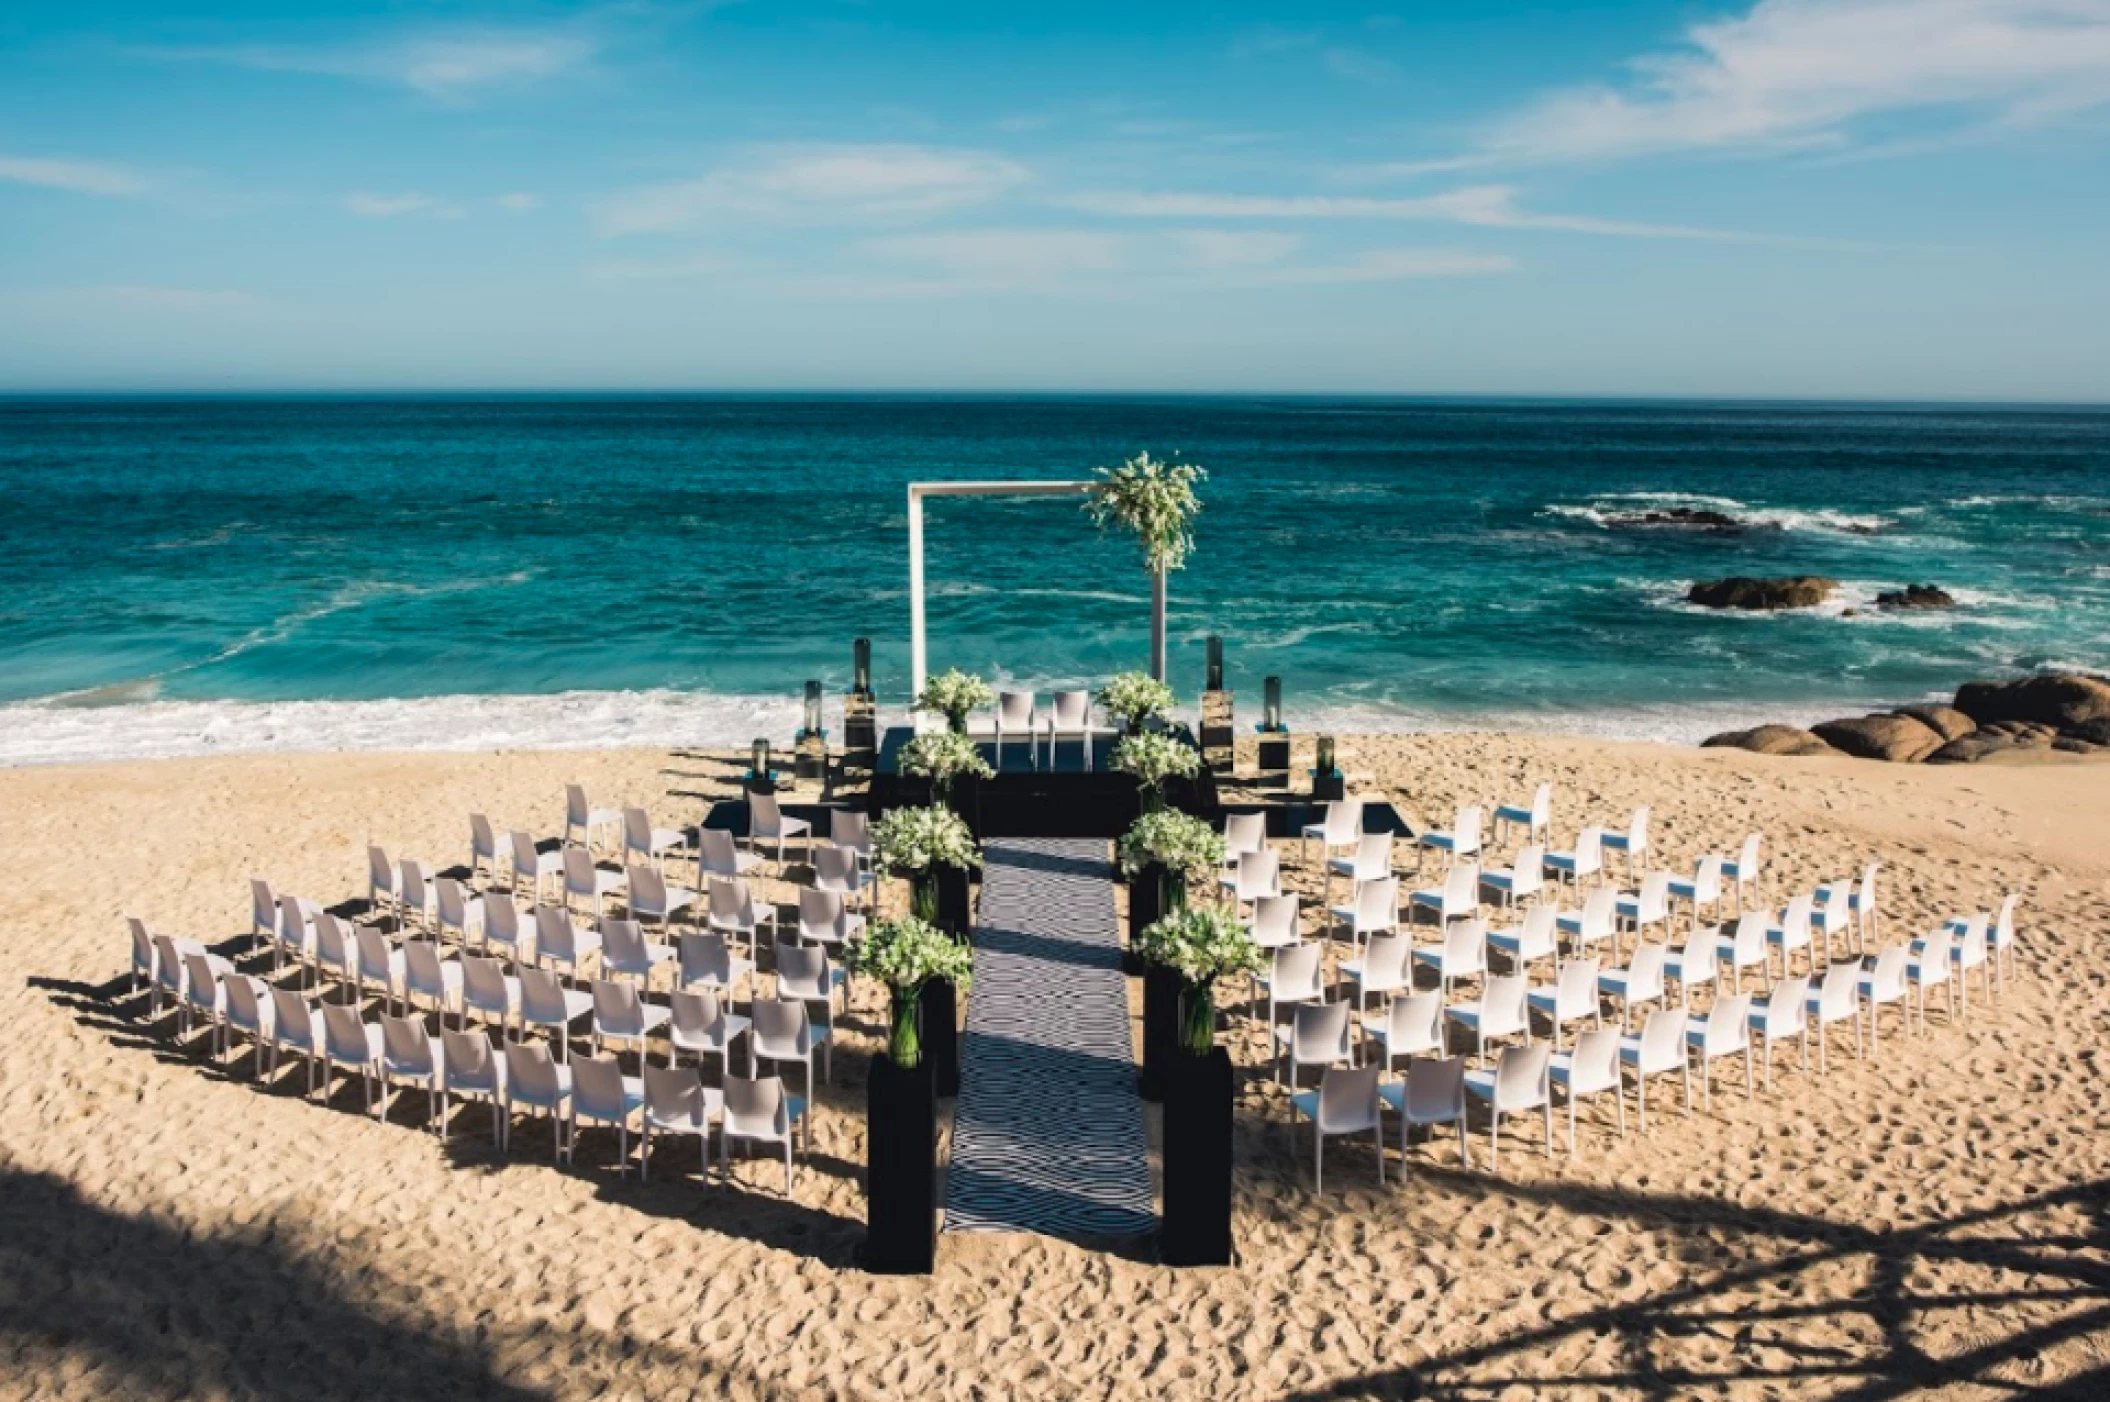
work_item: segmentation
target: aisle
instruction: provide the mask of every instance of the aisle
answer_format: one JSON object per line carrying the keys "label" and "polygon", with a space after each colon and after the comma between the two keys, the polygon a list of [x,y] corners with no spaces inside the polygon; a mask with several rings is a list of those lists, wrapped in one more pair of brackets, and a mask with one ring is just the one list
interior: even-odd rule
{"label": "aisle", "polygon": [[975,958],[948,1181],[946,1232],[1031,1232],[1074,1239],[1138,1236],[1155,1228],[1142,1105],[1137,1090],[1108,845],[1097,839],[1010,839],[987,843]]}

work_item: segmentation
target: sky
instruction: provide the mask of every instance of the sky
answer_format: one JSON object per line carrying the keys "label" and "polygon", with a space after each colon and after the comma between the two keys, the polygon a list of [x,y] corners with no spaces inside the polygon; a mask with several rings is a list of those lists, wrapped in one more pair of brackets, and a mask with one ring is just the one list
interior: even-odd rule
{"label": "sky", "polygon": [[923,3],[221,4],[10,1],[0,12],[0,391],[847,389],[1673,396],[2110,401],[2110,0],[1739,0],[1679,4],[1413,0],[1385,5]]}

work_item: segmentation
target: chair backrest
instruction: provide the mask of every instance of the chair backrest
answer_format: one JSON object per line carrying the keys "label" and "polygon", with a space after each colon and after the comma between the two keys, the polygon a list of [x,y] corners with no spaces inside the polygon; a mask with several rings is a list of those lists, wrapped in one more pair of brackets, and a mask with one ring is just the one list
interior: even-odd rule
{"label": "chair backrest", "polygon": [[1446,920],[1475,912],[1480,904],[1479,896],[1480,870],[1476,862],[1459,862],[1447,875],[1442,890],[1440,915]]}
{"label": "chair backrest", "polygon": [[1573,1048],[1569,1085],[1570,1094],[1585,1094],[1621,1087],[1621,1075],[1618,1064],[1620,1033],[1617,1028],[1594,1028],[1581,1031]]}
{"label": "chair backrest", "polygon": [[1518,974],[1491,977],[1486,980],[1482,1003],[1482,1029],[1491,1034],[1521,1029],[1528,1026],[1527,1002],[1530,985],[1529,975]]}
{"label": "chair backrest", "polygon": [[1736,863],[1740,882],[1754,882],[1759,872],[1762,843],[1762,834],[1753,831],[1744,838]]}
{"label": "chair backrest", "polygon": [[1852,895],[1852,882],[1833,882],[1824,890],[1821,908],[1811,900],[1810,922],[1814,927],[1830,933],[1844,928],[1851,921],[1850,906]]}
{"label": "chair backrest", "polygon": [[404,958],[406,986],[409,990],[426,996],[439,997],[444,993],[444,978],[439,946],[434,942],[426,940],[406,941],[402,947]]}
{"label": "chair backrest", "polygon": [[269,991],[273,1012],[273,1039],[283,1045],[289,1045],[312,1053],[316,1049],[313,1044],[312,1007],[300,991],[272,986]]}
{"label": "chair backrest", "polygon": [[1976,968],[1985,962],[1988,950],[1988,916],[1982,911],[1970,917],[1966,922],[1964,931],[1958,941],[1961,967]]}
{"label": "chair backrest", "polygon": [[1858,963],[1840,963],[1828,967],[1820,985],[1817,997],[1819,1022],[1827,1023],[1855,1016],[1858,1008],[1858,982],[1863,970]]}
{"label": "chair backrest", "polygon": [[1723,859],[1718,853],[1709,853],[1698,860],[1695,867],[1693,882],[1696,898],[1703,901],[1715,898],[1720,894]]}
{"label": "chair backrest", "polygon": [[259,981],[239,974],[229,974],[222,981],[226,997],[226,1015],[230,1023],[239,1027],[254,1029],[261,1028],[262,1020],[259,991],[262,986]]}
{"label": "chair backrest", "polygon": [[325,1049],[332,1060],[364,1065],[370,1058],[370,1050],[363,1022],[356,1008],[334,1004],[324,1004],[321,1009],[324,1021]]}
{"label": "chair backrest", "polygon": [[155,980],[164,988],[174,991],[180,991],[185,978],[183,960],[176,948],[174,938],[167,935],[156,935],[151,938],[157,955],[154,973]]}
{"label": "chair backrest", "polygon": [[591,986],[595,1027],[603,1035],[640,1036],[643,1029],[642,1001],[635,985],[608,980],[594,980]]}
{"label": "chair backrest", "polygon": [[381,1017],[384,1061],[388,1069],[397,1074],[428,1075],[436,1073],[437,1065],[431,1035],[422,1018],[401,1018],[385,1014]]}
{"label": "chair backrest", "polygon": [[277,899],[269,884],[261,878],[251,878],[253,927],[276,930],[279,913]]}
{"label": "chair backrest", "polygon": [[1527,895],[1543,890],[1543,871],[1545,848],[1542,843],[1531,843],[1521,849],[1511,869],[1511,883],[1510,890],[1513,897]]}
{"label": "chair backrest", "polygon": [[568,825],[584,825],[590,822],[591,808],[586,792],[580,784],[568,783],[565,787]]}
{"label": "chair backrest", "polygon": [[1602,870],[1602,829],[1595,827],[1585,827],[1579,834],[1574,852],[1575,858],[1574,872],[1578,876]]}
{"label": "chair backrest", "polygon": [[1644,805],[1635,810],[1630,821],[1627,837],[1630,850],[1637,852],[1645,847],[1647,843],[1650,808]]}
{"label": "chair backrest", "polygon": [[613,1058],[586,1057],[572,1061],[574,1114],[592,1118],[615,1121],[627,1118],[629,1107],[626,1101],[624,1081],[619,1062]]}
{"label": "chair backrest", "polygon": [[1863,914],[1873,909],[1876,900],[1878,871],[1881,862],[1871,861],[1864,869],[1859,886],[1858,896]]}
{"label": "chair backrest", "polygon": [[152,970],[156,956],[151,935],[144,921],[137,917],[126,916],[134,968],[141,970]]}
{"label": "chair backrest", "polygon": [[494,1093],[499,1089],[498,1064],[489,1040],[481,1031],[442,1030],[442,1070],[446,1087],[451,1091],[474,1091]]}
{"label": "chair backrest", "polygon": [[644,1105],[646,1116],[657,1124],[686,1123],[701,1128],[706,1124],[707,1103],[700,1075],[696,1067],[660,1067],[647,1064],[643,1068]]}
{"label": "chair backrest", "polygon": [[515,830],[510,835],[513,864],[516,872],[533,876],[538,869],[539,855],[535,839],[526,831]]}
{"label": "chair backrest", "polygon": [[1613,934],[1616,925],[1617,905],[1617,893],[1608,886],[1594,889],[1586,898],[1579,914],[1580,936],[1578,942],[1584,944],[1608,938]]}
{"label": "chair backrest", "polygon": [[652,826],[649,813],[644,808],[631,806],[622,810],[623,829],[626,850],[650,851],[652,838]]}
{"label": "chair backrest", "polygon": [[1366,987],[1396,987],[1405,983],[1413,942],[1410,936],[1397,933],[1380,933],[1372,936],[1365,952],[1365,971]]}
{"label": "chair backrest", "polygon": [[1031,731],[1035,709],[1035,695],[1031,692],[1003,691],[999,696],[997,723],[999,728],[1009,731]]}
{"label": "chair backrest", "polygon": [[631,864],[627,869],[628,891],[628,903],[633,912],[649,916],[665,916],[669,902],[666,884],[663,877],[651,866],[643,864]]}
{"label": "chair backrest", "polygon": [[1677,1009],[1660,1009],[1651,1013],[1644,1022],[1639,1040],[1639,1071],[1644,1074],[1679,1069],[1685,1062],[1684,1032],[1687,1014]]}
{"label": "chair backrest", "polygon": [[1390,875],[1381,878],[1364,880],[1358,884],[1354,912],[1355,928],[1360,931],[1387,930],[1396,926],[1398,914],[1398,878]]}
{"label": "chair backrest", "polygon": [[751,833],[759,837],[774,837],[782,831],[782,817],[780,806],[773,795],[750,791],[749,798]]}
{"label": "chair backrest", "polygon": [[575,845],[564,848],[562,856],[566,891],[572,894],[592,895],[597,893],[599,872],[594,858],[587,848]]}
{"label": "chair backrest", "polygon": [[564,1093],[557,1067],[547,1046],[533,1042],[519,1042],[505,1046],[506,1076],[509,1099],[550,1106],[560,1102]]}
{"label": "chair backrest", "polygon": [[1442,971],[1446,977],[1480,972],[1486,968],[1486,924],[1478,919],[1466,919],[1451,924],[1445,931],[1442,955]]}
{"label": "chair backrest", "polygon": [[478,857],[495,857],[497,850],[496,834],[487,816],[480,812],[471,812],[470,817],[472,832],[472,853]]}
{"label": "chair backrest", "polygon": [[670,997],[671,1027],[675,1035],[695,1041],[722,1041],[726,1025],[723,1009],[715,993],[706,990],[698,992],[675,991]]}
{"label": "chair backrest", "polygon": [[1997,946],[2003,948],[2013,944],[2015,937],[2014,919],[2020,893],[2010,892],[2003,899],[1992,928],[1993,943]]}
{"label": "chair backrest", "polygon": [[1388,1029],[1391,1046],[1396,1051],[1440,1051],[1443,1045],[1444,996],[1439,990],[1411,994],[1394,999],[1389,1008]]}
{"label": "chair backrest", "polygon": [[716,931],[681,934],[678,944],[678,958],[680,978],[683,983],[696,982],[729,983],[731,978],[731,956],[724,936]]}
{"label": "chair backrest", "polygon": [[1227,857],[1234,859],[1248,852],[1255,851],[1266,845],[1266,815],[1262,813],[1235,813],[1226,816],[1224,833]]}
{"label": "chair backrest", "polygon": [[487,942],[510,948],[517,948],[523,937],[522,912],[509,895],[495,890],[484,895],[484,934]]}
{"label": "chair backrest", "polygon": [[558,906],[543,906],[536,909],[536,954],[542,958],[554,958],[569,962],[576,961],[576,930],[567,911]]}
{"label": "chair backrest", "polygon": [[396,890],[396,871],[385,850],[377,845],[368,845],[370,890],[392,893]]}
{"label": "chair backrest", "polygon": [[1683,947],[1681,963],[1681,982],[1688,986],[1714,978],[1718,967],[1719,935],[1715,929],[1703,928],[1693,932]]}
{"label": "chair backrest", "polygon": [[1267,949],[1295,943],[1300,937],[1299,914],[1299,896],[1292,894],[1258,896],[1254,904],[1252,935],[1256,943]]}
{"label": "chair backrest", "polygon": [[1357,876],[1366,880],[1390,874],[1395,835],[1388,831],[1362,833],[1352,862]]}
{"label": "chair backrest", "polygon": [[751,928],[756,920],[751,890],[743,878],[721,878],[713,877],[708,886],[708,913],[710,917],[729,922],[744,928]]}
{"label": "chair backrest", "polygon": [[1781,980],[1767,998],[1763,1014],[1764,1029],[1771,1038],[1799,1035],[1807,1024],[1806,1008],[1811,980],[1809,974],[1802,972]]}
{"label": "chair backrest", "polygon": [[1766,940],[1768,917],[1763,911],[1747,911],[1738,918],[1730,944],[1729,956],[1734,967],[1743,968],[1762,963],[1768,958]]}
{"label": "chair backrest", "polygon": [[1466,1110],[1466,1060],[1461,1056],[1431,1058],[1414,1058],[1408,1064],[1403,1099],[1407,1119],[1419,1123],[1440,1123],[1463,1118]]}
{"label": "chair backrest", "polygon": [[858,883],[858,854],[854,849],[839,847],[815,848],[813,864],[816,886],[835,892],[845,892],[855,889]]}
{"label": "chair backrest", "polygon": [[1292,1045],[1297,1059],[1308,1061],[1347,1055],[1351,1008],[1347,1002],[1323,1003],[1297,1004],[1292,1025]]}
{"label": "chair backrest", "polygon": [[305,942],[308,920],[297,899],[291,896],[280,896],[279,901],[279,915],[276,929],[280,939],[292,945],[300,945]]}
{"label": "chair backrest", "polygon": [[870,853],[871,847],[867,814],[863,810],[837,808],[829,810],[829,840],[833,845],[862,853]]}
{"label": "chair backrest", "polygon": [[1873,996],[1878,1001],[1889,1001],[1904,997],[1909,957],[1907,950],[1901,946],[1893,946],[1879,952],[1869,977]]}
{"label": "chair backrest", "polygon": [[1527,909],[1519,933],[1520,947],[1526,957],[1535,957],[1541,951],[1558,951],[1557,936],[1558,907],[1549,903]]}
{"label": "chair backrest", "polygon": [[1670,882],[1672,878],[1668,872],[1654,871],[1644,875],[1637,897],[1638,918],[1643,923],[1661,921],[1667,918]]}
{"label": "chair backrest", "polygon": [[1481,831],[1483,820],[1483,809],[1478,806],[1463,806],[1458,809],[1454,821],[1454,849],[1460,853],[1477,852],[1481,844]]}
{"label": "chair backrest", "polygon": [[357,954],[357,975],[360,980],[372,979],[387,987],[393,978],[391,954],[391,947],[384,933],[378,929],[366,926],[355,926],[353,931]]}
{"label": "chair backrest", "polygon": [[1053,693],[1053,726],[1061,730],[1078,730],[1087,727],[1090,721],[1091,693],[1087,690],[1064,690]]}
{"label": "chair backrest", "polygon": [[1735,994],[1716,999],[1706,1016],[1703,1026],[1703,1046],[1710,1054],[1741,1049],[1747,1044],[1752,994]]}
{"label": "chair backrest", "polygon": [[341,970],[349,970],[356,967],[356,948],[350,936],[347,923],[329,912],[321,912],[315,918],[315,955],[317,963]]}
{"label": "chair backrest", "polygon": [[400,881],[399,896],[422,910],[430,905],[432,898],[430,890],[431,876],[424,864],[416,859],[403,859],[399,864]]}
{"label": "chair backrest", "polygon": [[738,851],[733,835],[728,830],[705,828],[699,831],[698,854],[700,879],[711,876],[734,878],[738,876]]}
{"label": "chair backrest", "polygon": [[468,1005],[484,1010],[505,1013],[509,1007],[509,999],[503,966],[499,960],[466,955],[462,960],[464,999]]}
{"label": "chair backrest", "polygon": [[1271,848],[1264,848],[1240,856],[1237,876],[1236,893],[1240,899],[1251,899],[1259,896],[1279,893],[1279,854]]}
{"label": "chair backrest", "polygon": [[820,947],[794,945],[780,942],[776,945],[774,957],[778,998],[794,998],[814,1000],[826,999],[830,996],[828,987],[829,963],[826,950]]}
{"label": "chair backrest", "polygon": [[572,1015],[564,996],[564,986],[556,972],[522,966],[518,974],[521,990],[521,1013],[523,1021],[549,1025],[566,1024]]}
{"label": "chair backrest", "polygon": [[202,952],[183,955],[185,974],[183,994],[185,1001],[196,1006],[210,1008],[216,1006],[218,999],[218,979],[208,958]]}
{"label": "chair backrest", "polygon": [[1315,943],[1307,944],[1299,943],[1279,947],[1273,951],[1271,982],[1276,1000],[1316,997],[1321,990],[1323,946]]}
{"label": "chair backrest", "polygon": [[1557,1015],[1563,1020],[1593,1012],[1598,1006],[1598,982],[1601,965],[1598,959],[1591,957],[1572,960],[1562,966],[1557,977],[1555,997]]}
{"label": "chair backrest", "polygon": [[751,1031],[756,1051],[769,1056],[774,1051],[803,1055],[809,1020],[806,1004],[803,1000],[779,998],[772,1000],[757,1000],[750,1005]]}
{"label": "chair backrest", "polygon": [[1530,807],[1532,821],[1535,827],[1544,828],[1550,827],[1550,806],[1552,787],[1551,782],[1542,782],[1536,787]]}
{"label": "chair backrest", "polygon": [[1664,973],[1668,946],[1654,941],[1642,941],[1636,945],[1628,965],[1627,996],[1630,1001],[1660,995],[1664,988]]}
{"label": "chair backrest", "polygon": [[788,1108],[782,1079],[775,1076],[754,1078],[728,1077],[724,1083],[724,1132],[738,1137],[781,1140],[789,1134]]}
{"label": "chair backrest", "polygon": [[1956,941],[1956,934],[1945,926],[1939,926],[1926,936],[1916,963],[1917,981],[1923,986],[1947,981],[1950,971],[1951,953]]}
{"label": "chair backrest", "polygon": [[825,943],[839,943],[846,939],[850,928],[843,896],[840,891],[800,887],[798,927],[800,938]]}
{"label": "chair backrest", "polygon": [[1322,819],[1323,840],[1328,846],[1345,845],[1356,842],[1362,830],[1364,801],[1359,798],[1328,801]]}
{"label": "chair backrest", "polygon": [[468,898],[460,882],[443,876],[436,881],[438,900],[438,915],[440,926],[459,930],[468,923]]}
{"label": "chair backrest", "polygon": [[1378,1092],[1379,1066],[1371,1065],[1361,1067],[1329,1066],[1323,1074],[1314,1118],[1320,1134],[1366,1130],[1377,1124],[1379,1115]]}
{"label": "chair backrest", "polygon": [[1784,911],[1779,926],[1783,933],[1783,944],[1785,948],[1797,948],[1810,942],[1811,937],[1812,917],[1812,899],[1808,894],[1793,896]]}
{"label": "chair backrest", "polygon": [[1493,1104],[1499,1110],[1532,1108],[1544,1103],[1547,1097],[1551,1046],[1539,1043],[1526,1046],[1510,1046],[1503,1049],[1495,1067]]}

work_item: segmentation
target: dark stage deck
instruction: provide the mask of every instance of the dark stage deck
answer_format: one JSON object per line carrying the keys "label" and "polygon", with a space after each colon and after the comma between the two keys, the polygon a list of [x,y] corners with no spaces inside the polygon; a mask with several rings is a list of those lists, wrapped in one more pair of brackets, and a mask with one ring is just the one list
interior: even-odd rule
{"label": "dark stage deck", "polygon": [[[1042,767],[1036,768],[1024,743],[1006,742],[999,766],[994,742],[978,736],[983,756],[999,769],[992,779],[963,782],[954,791],[953,804],[967,819],[978,840],[994,837],[1072,838],[1116,838],[1127,831],[1140,811],[1137,783],[1131,777],[1107,768],[1116,736],[1107,734],[1094,737],[1090,769],[1086,767],[1083,744],[1071,740],[1058,745],[1052,766],[1044,744],[1032,748]],[[928,781],[899,773],[898,754],[914,733],[909,727],[892,727],[883,736],[871,788],[870,810],[875,817],[889,808],[928,802]],[[1174,782],[1167,797],[1179,808],[1217,822],[1218,804],[1214,778],[1205,770],[1196,780]]]}

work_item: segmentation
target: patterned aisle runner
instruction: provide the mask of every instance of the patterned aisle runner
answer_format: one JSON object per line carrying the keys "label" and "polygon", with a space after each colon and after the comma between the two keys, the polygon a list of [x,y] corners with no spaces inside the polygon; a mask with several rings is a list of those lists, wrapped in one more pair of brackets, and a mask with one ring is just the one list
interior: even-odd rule
{"label": "patterned aisle runner", "polygon": [[1007,839],[986,843],[984,878],[948,1182],[946,1232],[1032,1232],[1074,1239],[1139,1236],[1155,1226],[1142,1108],[1136,1092],[1130,1025],[1107,843],[1096,839]]}

